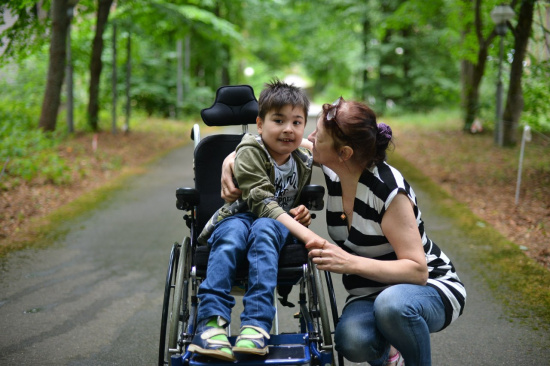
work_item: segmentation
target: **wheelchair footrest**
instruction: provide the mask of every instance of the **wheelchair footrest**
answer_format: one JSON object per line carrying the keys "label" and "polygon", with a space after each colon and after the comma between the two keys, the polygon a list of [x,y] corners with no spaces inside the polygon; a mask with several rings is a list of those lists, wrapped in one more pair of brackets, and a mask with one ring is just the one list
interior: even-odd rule
{"label": "wheelchair footrest", "polygon": [[[240,364],[250,366],[277,365],[302,365],[310,363],[310,355],[306,345],[279,345],[277,346],[269,346],[269,353],[265,356],[253,356],[237,355],[237,363]],[[192,356],[189,361],[189,366],[205,366],[226,365],[229,363],[209,358],[197,356]]]}
{"label": "wheelchair footrest", "polygon": [[[306,365],[311,363],[311,355],[307,343],[304,338],[304,334],[283,334],[279,335],[272,335],[269,344],[269,353],[265,356],[259,356],[237,355],[237,363],[248,366],[281,365]],[[231,363],[221,361],[211,358],[187,354],[189,356],[189,366],[226,366]],[[185,355],[181,355],[172,357],[172,366],[180,365],[184,365],[182,357],[185,358]],[[234,343],[236,337],[230,337],[230,342]]]}

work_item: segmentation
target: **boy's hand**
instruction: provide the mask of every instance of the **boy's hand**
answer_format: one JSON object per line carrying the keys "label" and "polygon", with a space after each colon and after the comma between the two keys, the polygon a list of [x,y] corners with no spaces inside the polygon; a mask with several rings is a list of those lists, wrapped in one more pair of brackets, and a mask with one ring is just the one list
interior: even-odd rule
{"label": "boy's hand", "polygon": [[233,173],[235,157],[236,153],[233,152],[224,159],[222,166],[221,185],[221,197],[227,202],[233,202],[242,196],[242,191],[236,187],[233,178]]}
{"label": "boy's hand", "polygon": [[290,210],[289,211],[290,215],[297,221],[304,226],[307,227],[311,224],[311,216],[309,211],[304,205],[300,205],[300,206],[294,208]]}

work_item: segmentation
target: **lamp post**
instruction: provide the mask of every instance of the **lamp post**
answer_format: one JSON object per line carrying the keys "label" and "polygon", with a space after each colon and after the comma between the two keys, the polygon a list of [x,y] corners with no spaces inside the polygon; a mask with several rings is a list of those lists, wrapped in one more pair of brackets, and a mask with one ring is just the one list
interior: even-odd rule
{"label": "lamp post", "polygon": [[502,116],[503,112],[502,99],[503,90],[502,85],[502,65],[504,54],[504,47],[503,43],[504,37],[507,31],[507,22],[513,18],[515,14],[513,10],[509,5],[502,4],[497,6],[491,11],[490,15],[493,21],[496,25],[496,32],[500,37],[500,49],[496,100],[496,112],[495,135],[494,134],[495,142],[499,146],[503,146],[503,125]]}

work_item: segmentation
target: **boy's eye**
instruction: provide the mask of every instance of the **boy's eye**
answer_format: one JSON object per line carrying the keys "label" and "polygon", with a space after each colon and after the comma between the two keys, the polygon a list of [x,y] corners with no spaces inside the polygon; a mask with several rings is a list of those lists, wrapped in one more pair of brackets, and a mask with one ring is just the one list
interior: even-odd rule
{"label": "boy's eye", "polygon": [[274,119],[273,121],[278,124],[284,123],[283,122],[283,121],[279,119]]}
{"label": "boy's eye", "polygon": [[293,122],[295,126],[296,125],[301,125],[302,123],[303,122],[298,120]]}

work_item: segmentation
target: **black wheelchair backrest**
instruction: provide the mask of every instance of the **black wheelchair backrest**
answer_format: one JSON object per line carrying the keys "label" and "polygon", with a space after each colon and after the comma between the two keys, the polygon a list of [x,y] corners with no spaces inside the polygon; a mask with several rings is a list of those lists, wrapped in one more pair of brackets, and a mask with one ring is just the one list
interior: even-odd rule
{"label": "black wheelchair backrest", "polygon": [[[221,195],[221,166],[226,156],[235,150],[243,135],[239,134],[218,134],[208,136],[202,139],[195,149],[194,157],[195,175],[195,188],[200,192],[200,203],[197,208],[196,217],[199,230],[204,226],[214,212],[224,204]],[[218,89],[215,102],[212,106],[201,111],[201,117],[207,126],[227,126],[255,124],[258,113],[258,104],[252,87],[245,85],[223,86]]]}

